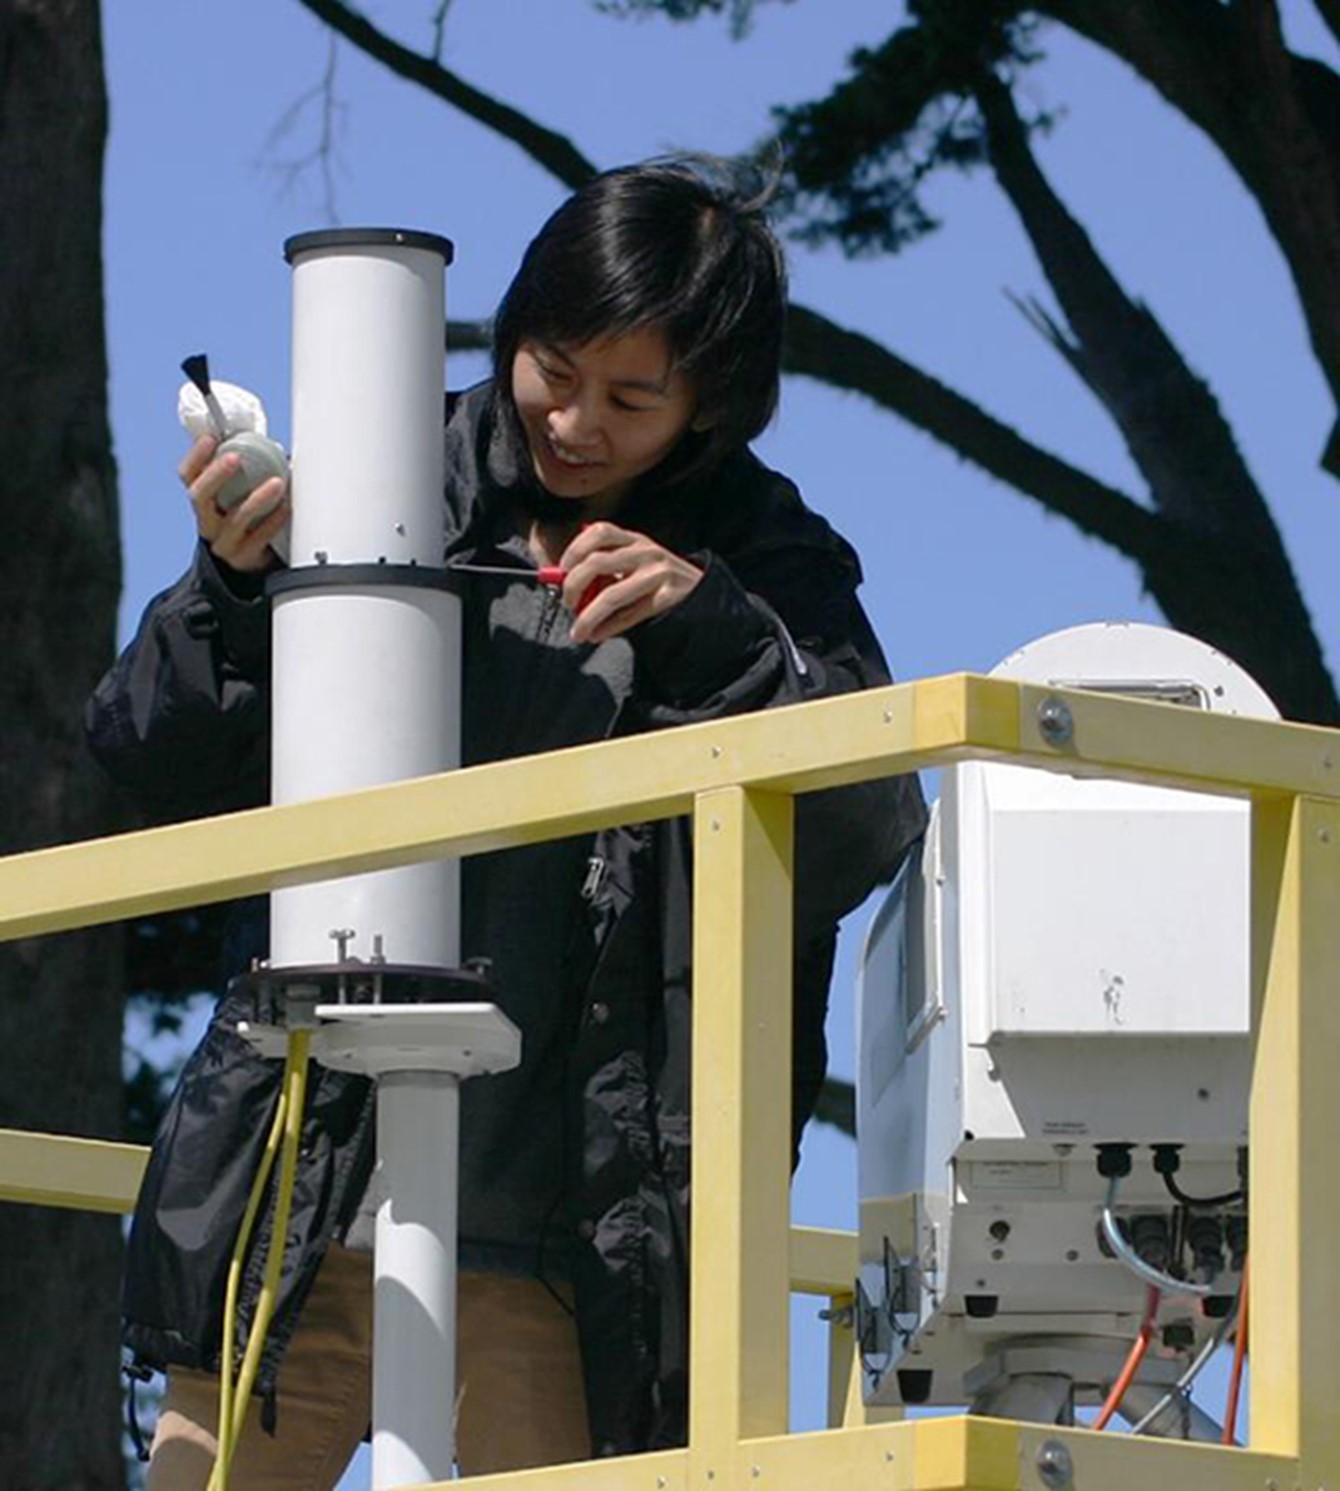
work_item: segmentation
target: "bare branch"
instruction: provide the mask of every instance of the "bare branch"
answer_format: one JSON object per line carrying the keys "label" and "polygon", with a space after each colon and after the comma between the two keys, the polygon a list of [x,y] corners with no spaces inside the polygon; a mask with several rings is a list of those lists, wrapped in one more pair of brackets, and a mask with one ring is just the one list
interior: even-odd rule
{"label": "bare branch", "polygon": [[596,174],[596,167],[565,137],[539,125],[524,114],[475,89],[431,57],[422,55],[394,40],[340,0],[296,0],[301,5],[351,43],[397,75],[420,86],[517,145],[537,163],[571,188],[579,187]]}
{"label": "bare branch", "polygon": [[1315,4],[1329,30],[1336,39],[1340,42],[1340,0],[1315,0]]}
{"label": "bare branch", "polygon": [[815,1122],[832,1126],[848,1137],[854,1137],[856,1112],[854,1084],[848,1080],[829,1076],[823,1081],[812,1116]]}
{"label": "bare branch", "polygon": [[1332,718],[1340,706],[1277,526],[1210,388],[1190,368],[1149,309],[1131,300],[1038,167],[1009,89],[992,71],[985,69],[976,91],[997,179],[1015,207],[1069,323],[1066,328],[1035,305],[1030,318],[1104,404],[1147,481],[1156,509],[1169,520],[1164,546],[1143,563],[1147,583],[1170,619],[1191,617],[1190,631],[1228,652],[1271,687],[1281,708],[1295,717]]}
{"label": "bare branch", "polygon": [[440,0],[433,16],[433,34],[434,40],[431,56],[440,64],[445,40],[445,27],[447,14],[451,4],[451,0]]}
{"label": "bare branch", "polygon": [[446,346],[448,352],[491,351],[492,345],[492,323],[488,320],[455,320],[449,319],[446,324]]}
{"label": "bare branch", "polygon": [[[992,168],[1015,209],[1071,326],[1068,338],[1053,321],[1047,329],[1049,337],[1102,402],[1121,431],[1159,509],[1190,527],[1237,533],[1261,525],[1278,542],[1277,531],[1211,391],[1190,369],[1149,309],[1131,300],[1038,167],[1008,87],[990,71],[984,71],[976,96],[987,128]],[[1216,491],[1216,502],[1205,504],[1206,488]]]}
{"label": "bare branch", "polygon": [[1291,54],[1284,45],[1275,0],[1241,0],[1230,6],[1211,0],[1065,0],[1039,0],[1036,7],[1128,63],[1161,93],[1166,101],[1207,134],[1256,199],[1290,267],[1319,364],[1340,403],[1340,169],[1340,80],[1328,66]]}
{"label": "bare branch", "polygon": [[326,68],[321,79],[297,98],[281,116],[267,138],[267,149],[273,149],[296,129],[311,102],[318,102],[320,123],[317,142],[310,150],[285,159],[277,159],[268,163],[268,168],[280,178],[280,194],[290,193],[313,164],[319,165],[323,187],[323,209],[328,222],[339,223],[335,184],[335,167],[337,163],[337,126],[344,109],[335,92],[338,40],[333,31],[329,38]]}
{"label": "bare branch", "polygon": [[863,334],[842,328],[811,309],[794,304],[789,308],[784,368],[861,394],[927,432],[963,458],[1075,524],[1082,532],[1107,542],[1138,563],[1146,563],[1163,538],[1163,521],[1127,495],[1110,487],[1033,444],[968,399]]}

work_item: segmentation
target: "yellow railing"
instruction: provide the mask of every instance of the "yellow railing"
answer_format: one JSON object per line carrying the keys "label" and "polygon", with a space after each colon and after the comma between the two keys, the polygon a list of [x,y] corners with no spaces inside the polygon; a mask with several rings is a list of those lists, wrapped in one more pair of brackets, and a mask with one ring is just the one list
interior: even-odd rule
{"label": "yellow railing", "polygon": [[[690,1444],[683,1450],[470,1481],[482,1491],[732,1491],[736,1488],[980,1491],[1072,1485],[1082,1491],[1176,1488],[1180,1491],[1340,1491],[1340,1218],[1332,1148],[1340,1127],[1340,997],[1340,737],[1333,732],[960,675],[423,779],[321,801],[268,809],[0,860],[0,941],[451,854],[461,855],[688,812],[695,826],[694,1112]],[[974,757],[1244,796],[1252,801],[1255,1061],[1251,1110],[1252,1378],[1249,1448],[1235,1449],[966,1418],[867,1424],[852,1410],[842,1428],[788,1436],[786,1301],[792,1275],[808,1292],[837,1293],[851,1273],[852,1241],[788,1231],[789,939],[793,794]],[[47,1136],[0,1134],[0,1197],[117,1211],[137,1179],[140,1151]],[[1062,696],[1075,720],[1072,739],[1052,746],[1037,727],[1039,705]]]}

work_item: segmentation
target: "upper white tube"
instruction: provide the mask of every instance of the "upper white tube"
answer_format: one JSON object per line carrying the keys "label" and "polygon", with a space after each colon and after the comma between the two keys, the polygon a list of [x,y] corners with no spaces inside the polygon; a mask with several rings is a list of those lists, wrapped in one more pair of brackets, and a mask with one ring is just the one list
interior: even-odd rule
{"label": "upper white tube", "polygon": [[447,242],[416,233],[346,231],[303,235],[289,243],[293,270],[293,440],[294,498],[292,564],[385,562],[441,565],[445,513],[442,502],[445,315],[444,268],[451,254]]}
{"label": "upper white tube", "polygon": [[[444,268],[451,255],[447,240],[393,230],[349,230],[303,235],[285,246],[294,269],[292,574],[285,578],[316,583],[276,593],[273,610],[272,798],[279,804],[438,772],[459,764],[460,607],[455,595],[422,583],[443,557]],[[379,953],[390,962],[452,967],[459,962],[459,894],[456,862],[443,861],[279,891],[271,897],[271,960],[276,967],[333,962],[348,932],[347,953],[365,960]]]}

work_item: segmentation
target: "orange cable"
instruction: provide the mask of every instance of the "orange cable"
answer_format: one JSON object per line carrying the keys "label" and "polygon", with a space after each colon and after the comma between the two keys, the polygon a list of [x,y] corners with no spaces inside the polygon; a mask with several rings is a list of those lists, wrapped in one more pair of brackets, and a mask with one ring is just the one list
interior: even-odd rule
{"label": "orange cable", "polygon": [[1244,1258],[1239,1290],[1234,1355],[1229,1381],[1227,1405],[1221,1440],[1224,1445],[1234,1445],[1236,1441],[1236,1423],[1248,1334],[1248,1260]]}
{"label": "orange cable", "polygon": [[1114,1383],[1097,1417],[1091,1426],[1095,1431],[1104,1429],[1119,1407],[1136,1374],[1148,1348],[1154,1329],[1161,1296],[1160,1290],[1152,1285],[1147,1290],[1145,1311],[1138,1333],[1123,1368]]}

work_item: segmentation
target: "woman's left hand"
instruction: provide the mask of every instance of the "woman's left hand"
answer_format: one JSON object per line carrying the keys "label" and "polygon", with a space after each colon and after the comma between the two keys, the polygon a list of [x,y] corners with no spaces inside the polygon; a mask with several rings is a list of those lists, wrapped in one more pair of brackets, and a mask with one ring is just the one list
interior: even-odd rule
{"label": "woman's left hand", "polygon": [[[574,613],[571,635],[576,642],[599,643],[624,633],[645,620],[675,608],[692,592],[702,578],[703,570],[644,535],[601,520],[584,527],[563,552],[560,562],[567,575],[563,589],[564,600]],[[582,605],[592,586],[603,586]]]}

